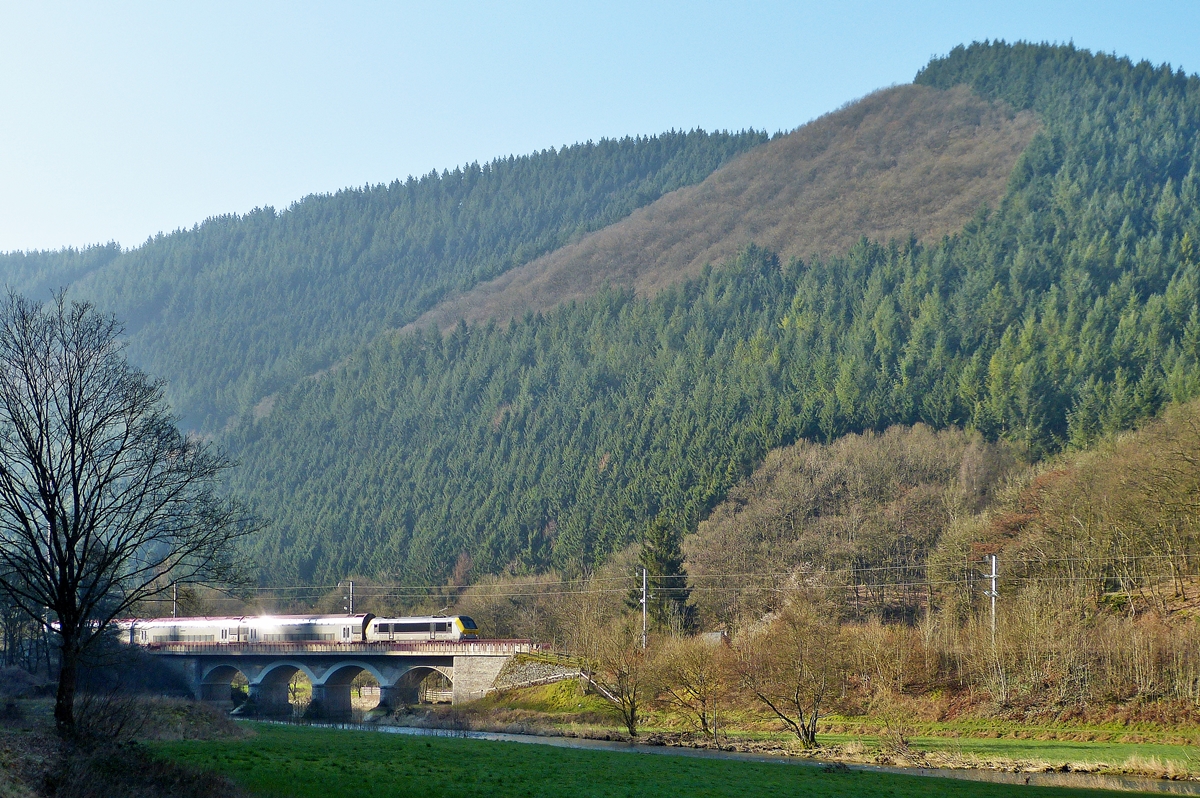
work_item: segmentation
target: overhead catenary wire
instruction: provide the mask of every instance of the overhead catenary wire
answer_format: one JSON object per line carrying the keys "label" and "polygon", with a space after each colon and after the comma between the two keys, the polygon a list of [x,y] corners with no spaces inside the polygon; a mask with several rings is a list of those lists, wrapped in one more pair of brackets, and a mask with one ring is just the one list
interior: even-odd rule
{"label": "overhead catenary wire", "polygon": [[[580,585],[589,586],[598,583],[633,583],[641,578],[639,572],[626,576],[601,576],[573,579],[543,580],[532,576],[523,582],[485,582],[462,586],[446,585],[374,585],[355,583],[358,595],[402,592],[425,591],[441,595],[447,592],[485,589],[493,585],[519,585],[523,587]],[[1148,554],[1144,555],[1128,555],[1050,558],[1026,561],[1030,564],[1043,565],[1070,563],[1126,564],[1146,560],[1186,560],[1197,555],[1179,554]],[[684,579],[691,581],[710,579],[759,578],[792,578],[804,574],[801,570],[787,571],[677,574],[673,575],[651,575],[654,580]],[[827,573],[864,574],[926,570],[937,566],[928,562],[864,567],[817,568],[810,573]],[[294,592],[321,595],[331,594],[341,588],[338,584],[324,585],[261,586],[251,589],[255,593]],[[1008,576],[1008,581],[1024,577]],[[580,592],[567,590],[562,593]],[[920,584],[930,583],[922,580]]]}
{"label": "overhead catenary wire", "polygon": [[[628,594],[637,588],[637,576],[583,580],[560,580],[542,583],[534,582],[515,585],[500,583],[459,586],[380,586],[356,586],[356,593],[382,599],[405,600],[473,596],[480,598],[528,598]],[[813,585],[803,580],[820,575],[830,576],[888,572],[912,572],[916,565],[877,566],[869,569],[834,569],[809,572],[776,572],[650,576],[650,580],[685,579],[692,583],[686,586],[691,594],[743,592],[767,592],[788,593],[811,589]],[[268,598],[299,600],[326,598],[337,586],[300,585],[255,588],[244,598],[223,591],[229,600]],[[1119,576],[1099,574],[1049,575],[1023,575],[1010,573],[1000,580],[1002,584],[1060,583],[1065,584],[1124,578]],[[858,583],[857,586],[914,589],[962,585],[962,574],[952,578],[887,580],[874,583]],[[1037,563],[1092,562],[1123,564],[1136,559],[1171,559],[1166,555],[1148,555],[1134,558],[1058,558]],[[740,582],[732,585],[705,584],[696,580],[719,580]],[[988,576],[978,569],[968,567],[967,572],[982,580]],[[624,583],[625,587],[595,586],[597,582],[608,584],[615,582]],[[578,589],[542,589],[559,588],[565,585],[578,585]],[[169,597],[148,600],[148,602],[170,601]],[[848,588],[856,585],[824,585],[832,588],[841,587]],[[772,584],[762,584],[769,580],[777,580]]]}
{"label": "overhead catenary wire", "polygon": [[[900,572],[918,570],[927,567],[923,564],[880,566],[869,568],[821,568],[810,571],[799,570],[791,571],[716,573],[651,575],[650,579],[685,579],[692,581],[699,579],[768,578],[788,578],[820,574],[857,574],[877,572]],[[479,589],[506,584],[502,582],[462,585],[356,585],[356,593],[382,593],[424,591],[440,593]],[[616,582],[633,583],[641,578],[639,570],[637,575],[588,580],[569,580],[545,582],[536,581],[507,583],[523,587],[546,586],[559,586],[569,584],[581,584],[585,589],[597,582]],[[266,586],[251,588],[254,593],[266,593],[290,591],[320,594],[331,594],[338,589],[338,585],[299,585],[295,586]],[[1173,559],[1167,555],[1150,557],[1073,559],[1063,558],[1055,560],[1036,561],[1038,565],[1054,562],[1101,562],[1114,564],[1143,559]],[[1006,578],[1010,580],[1023,579],[1042,579],[1051,577],[1023,577],[1014,575]],[[563,589],[563,593],[582,592]]]}

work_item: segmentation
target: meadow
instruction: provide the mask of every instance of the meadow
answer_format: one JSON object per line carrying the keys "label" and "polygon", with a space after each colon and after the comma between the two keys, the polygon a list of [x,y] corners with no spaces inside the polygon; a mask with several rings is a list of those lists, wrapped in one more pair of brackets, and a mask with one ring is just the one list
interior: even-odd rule
{"label": "meadow", "polygon": [[[759,795],[827,796],[998,796],[1011,794],[1013,786],[784,763],[737,761],[572,749],[451,737],[428,737],[255,724],[255,736],[236,740],[157,742],[152,749],[160,755],[190,766],[224,774],[255,795],[297,798],[337,798],[341,796],[514,796],[593,796],[600,798],[690,796],[714,798]],[[1022,794],[1052,796],[1097,795],[1098,791],[1030,786],[1022,788]]]}

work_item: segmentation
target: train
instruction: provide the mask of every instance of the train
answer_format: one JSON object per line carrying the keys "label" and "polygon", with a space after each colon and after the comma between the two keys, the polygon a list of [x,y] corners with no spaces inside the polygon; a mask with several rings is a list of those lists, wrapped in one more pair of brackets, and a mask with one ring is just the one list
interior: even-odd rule
{"label": "train", "polygon": [[224,645],[295,642],[337,644],[375,642],[459,641],[479,639],[478,626],[466,615],[439,616],[380,617],[366,613],[347,615],[278,615],[219,617],[177,617],[121,620],[116,623],[121,642],[148,647],[171,643],[190,643]]}

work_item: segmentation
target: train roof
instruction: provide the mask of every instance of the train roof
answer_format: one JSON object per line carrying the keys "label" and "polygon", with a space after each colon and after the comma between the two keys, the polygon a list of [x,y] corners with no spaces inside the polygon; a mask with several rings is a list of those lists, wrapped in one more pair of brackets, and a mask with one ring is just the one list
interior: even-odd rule
{"label": "train roof", "polygon": [[145,624],[182,626],[220,623],[233,624],[255,622],[274,622],[280,625],[300,625],[343,622],[350,620],[365,622],[374,616],[368,613],[357,613],[352,615],[256,615],[234,616],[192,616],[149,618],[122,619],[117,623],[147,625]]}
{"label": "train roof", "polygon": [[458,618],[470,618],[466,615],[376,616],[370,613],[357,613],[352,615],[286,615],[282,614],[231,616],[192,616],[118,619],[115,623],[123,627],[134,625],[176,626],[181,627],[221,624],[262,624],[266,623],[282,626],[294,626],[342,623],[349,621],[365,624],[373,620],[387,623],[402,622],[417,623],[443,621]]}
{"label": "train roof", "polygon": [[468,618],[469,616],[458,614],[453,615],[417,616],[374,616],[371,620],[387,622],[394,622],[398,621],[407,622],[417,622],[426,621],[430,622],[437,621],[444,621],[457,618]]}

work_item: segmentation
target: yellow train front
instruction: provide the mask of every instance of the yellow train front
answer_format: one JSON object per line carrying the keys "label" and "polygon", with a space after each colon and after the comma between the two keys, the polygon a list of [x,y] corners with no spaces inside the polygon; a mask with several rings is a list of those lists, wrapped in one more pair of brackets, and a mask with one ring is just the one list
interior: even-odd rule
{"label": "yellow train front", "polygon": [[478,628],[473,620],[467,616],[410,616],[393,618],[381,617],[373,618],[366,626],[365,636],[368,642],[393,642],[446,641],[473,640],[478,639]]}

